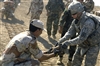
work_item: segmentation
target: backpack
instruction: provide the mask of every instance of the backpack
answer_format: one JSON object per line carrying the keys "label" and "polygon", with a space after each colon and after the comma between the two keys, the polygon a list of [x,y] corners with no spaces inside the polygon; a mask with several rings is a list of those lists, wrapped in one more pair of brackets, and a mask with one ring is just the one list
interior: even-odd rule
{"label": "backpack", "polygon": [[88,40],[89,43],[94,46],[95,45],[100,43],[100,17],[92,14],[89,14],[87,15],[89,19],[90,18],[94,21],[95,25],[95,29],[90,35],[87,40]]}

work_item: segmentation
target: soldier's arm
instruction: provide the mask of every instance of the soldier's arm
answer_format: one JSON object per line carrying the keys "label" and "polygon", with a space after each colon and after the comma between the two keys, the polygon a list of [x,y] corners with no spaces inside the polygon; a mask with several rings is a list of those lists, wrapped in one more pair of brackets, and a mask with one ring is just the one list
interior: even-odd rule
{"label": "soldier's arm", "polygon": [[62,33],[64,24],[65,24],[66,20],[68,16],[68,12],[65,8],[65,10],[62,15],[60,19],[59,26],[59,33]]}
{"label": "soldier's arm", "polygon": [[60,21],[59,26],[63,26],[66,21],[66,20],[68,16],[68,12],[69,11],[65,10],[62,15],[60,19]]}
{"label": "soldier's arm", "polygon": [[45,7],[46,10],[49,10],[50,8],[51,3],[50,0],[49,0],[46,6]]}
{"label": "soldier's arm", "polygon": [[32,0],[31,2],[27,15],[29,14],[32,6]]}
{"label": "soldier's arm", "polygon": [[68,40],[74,36],[76,35],[76,30],[74,25],[74,21],[75,21],[74,19],[70,27],[63,37],[59,39],[58,43],[62,43],[66,41],[67,40]]}
{"label": "soldier's arm", "polygon": [[36,59],[37,59],[41,62],[48,59],[52,57],[55,57],[55,54],[53,53],[49,54],[45,54],[41,51],[43,50],[40,50],[37,44],[37,42],[34,43],[34,45],[31,41],[30,46],[29,51],[30,49],[30,51]]}
{"label": "soldier's arm", "polygon": [[93,20],[89,19],[90,20],[87,20],[83,26],[83,27],[80,32],[78,36],[76,38],[66,41],[64,44],[68,46],[69,45],[75,45],[80,44],[86,40],[87,40],[88,36],[92,33],[95,28],[95,24],[94,24]]}
{"label": "soldier's arm", "polygon": [[63,0],[60,1],[62,2],[60,2],[62,10],[64,11],[65,7]]}

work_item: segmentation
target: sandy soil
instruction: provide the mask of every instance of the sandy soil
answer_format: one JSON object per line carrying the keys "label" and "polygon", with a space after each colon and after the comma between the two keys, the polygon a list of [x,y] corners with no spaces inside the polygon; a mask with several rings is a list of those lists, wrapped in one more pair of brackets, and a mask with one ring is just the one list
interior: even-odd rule
{"label": "sandy soil", "polygon": [[[0,55],[1,55],[4,49],[4,48],[13,36],[14,36],[19,33],[28,29],[30,17],[30,14],[28,15],[25,14],[29,11],[28,10],[30,4],[30,0],[20,0],[22,1],[20,7],[19,5],[15,12],[15,19],[12,20],[8,19],[10,20],[3,19],[2,21],[0,16]],[[44,51],[48,49],[53,46],[54,46],[54,45],[59,38],[60,38],[60,34],[58,32],[56,36],[58,37],[55,39],[52,38],[52,37],[49,39],[48,40],[47,34],[44,30],[43,33],[39,38],[38,40],[39,46],[43,51]],[[41,63],[41,66],[58,66],[56,65],[57,57],[53,58],[52,58]],[[45,26],[46,29],[46,18],[47,20],[46,11],[44,7],[43,13],[41,15],[40,21],[41,20],[44,22]],[[63,64],[64,62],[63,66],[67,66],[67,58],[68,54],[67,53],[64,55]],[[97,65],[95,66],[100,66],[99,64],[100,62],[100,52],[97,60]],[[94,11],[100,10],[100,7],[96,7],[95,6]],[[48,1],[49,0],[44,0],[44,4],[46,5]],[[1,8],[3,4],[1,1],[0,4],[0,8]],[[1,16],[1,12],[0,14]],[[84,63],[83,64],[84,66]]]}

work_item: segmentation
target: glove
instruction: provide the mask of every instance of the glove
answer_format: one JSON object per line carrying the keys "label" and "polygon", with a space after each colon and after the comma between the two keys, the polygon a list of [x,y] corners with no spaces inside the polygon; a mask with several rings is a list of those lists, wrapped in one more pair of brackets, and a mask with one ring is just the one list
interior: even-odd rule
{"label": "glove", "polygon": [[55,50],[54,52],[55,56],[58,56],[60,52],[60,50]]}
{"label": "glove", "polygon": [[63,44],[62,47],[62,49],[65,49],[63,50],[67,49],[67,45],[65,44]]}

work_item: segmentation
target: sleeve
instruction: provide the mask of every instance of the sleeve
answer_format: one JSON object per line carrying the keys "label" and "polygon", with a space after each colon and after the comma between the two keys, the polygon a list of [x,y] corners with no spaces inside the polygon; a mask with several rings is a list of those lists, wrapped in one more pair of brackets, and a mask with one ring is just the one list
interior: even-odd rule
{"label": "sleeve", "polygon": [[[20,38],[13,43],[16,45],[16,46],[19,52],[22,52],[26,50],[27,47],[28,49],[29,44],[32,39],[30,36],[26,36],[21,38]],[[18,37],[17,36],[17,38],[18,38]]]}
{"label": "sleeve", "polygon": [[75,45],[80,44],[85,41],[88,37],[95,29],[95,25],[93,21],[94,20],[88,19],[85,23],[83,27],[80,32],[80,34],[75,38],[67,41],[63,44],[70,45]]}
{"label": "sleeve", "polygon": [[29,49],[30,53],[34,56],[34,58],[38,59],[42,57],[43,53],[42,52],[39,48],[36,41],[35,42],[31,41],[30,44]]}
{"label": "sleeve", "polygon": [[68,14],[68,10],[67,12],[66,8],[62,15],[60,19],[59,26],[63,26],[66,21]]}
{"label": "sleeve", "polygon": [[45,5],[46,10],[50,10],[50,7],[51,1],[49,0],[46,6]]}
{"label": "sleeve", "polygon": [[74,25],[75,19],[72,21],[72,23],[70,27],[63,37],[60,39],[59,39],[58,43],[63,43],[67,40],[71,38],[76,35],[76,30]]}

